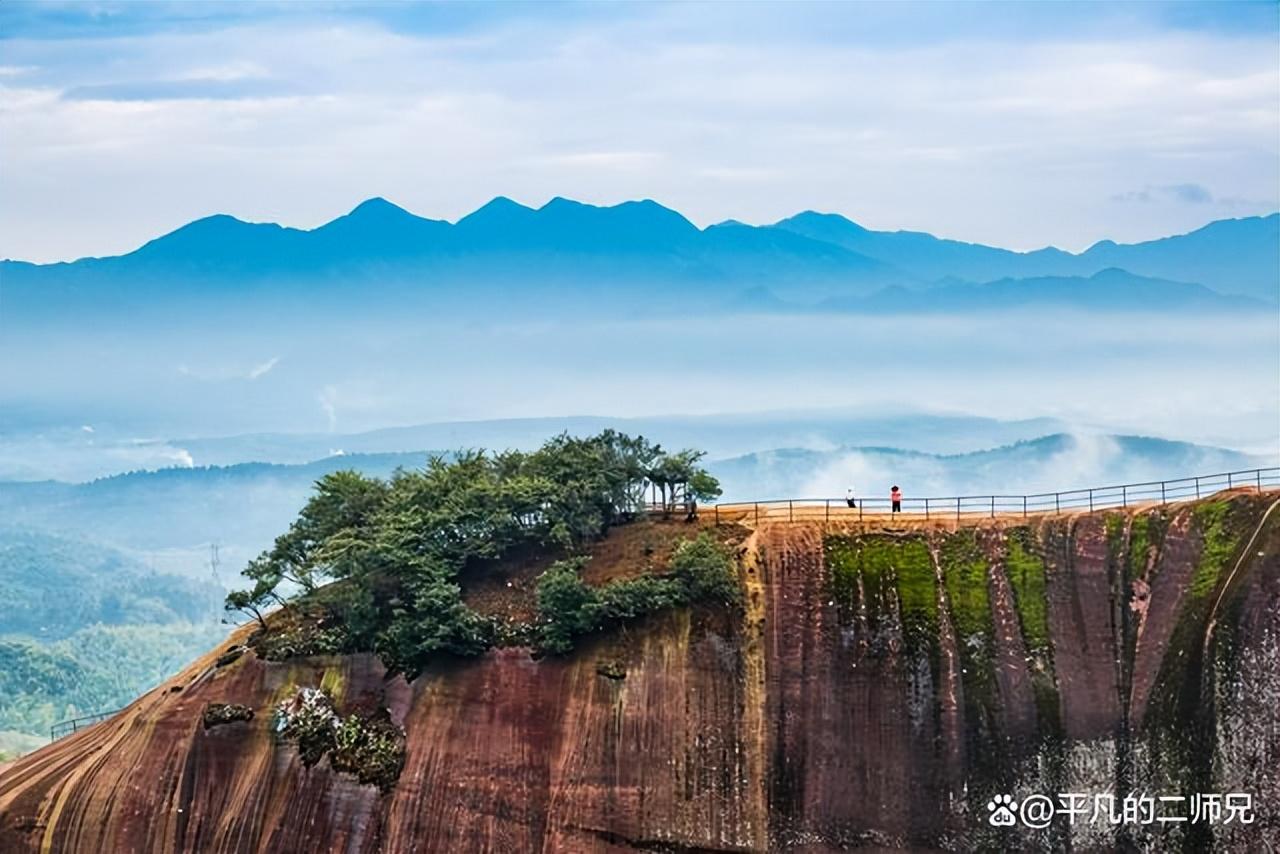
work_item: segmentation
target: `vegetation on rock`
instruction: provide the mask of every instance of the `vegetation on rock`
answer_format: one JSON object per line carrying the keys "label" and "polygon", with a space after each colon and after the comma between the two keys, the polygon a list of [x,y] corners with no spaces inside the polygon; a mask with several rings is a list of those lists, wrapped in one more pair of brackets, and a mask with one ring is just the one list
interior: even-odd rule
{"label": "vegetation on rock", "polygon": [[239,704],[209,703],[206,707],[202,715],[203,726],[205,730],[218,726],[239,721],[251,721],[255,714],[253,710],[247,706]]}
{"label": "vegetation on rock", "polygon": [[220,600],[225,593],[214,583],[155,572],[123,552],[75,538],[17,528],[0,527],[0,599],[5,605],[5,616],[0,622],[0,738],[9,749],[22,752],[48,739],[50,727],[59,721],[118,708],[181,667],[195,651],[217,642],[226,634],[219,622]]}
{"label": "vegetation on rock", "polygon": [[[578,589],[579,553],[615,525],[629,520],[644,507],[651,488],[669,511],[681,501],[708,500],[720,494],[717,482],[697,466],[701,452],[668,453],[644,439],[607,430],[590,438],[556,437],[534,452],[463,452],[450,459],[433,456],[423,470],[399,471],[387,482],[347,471],[326,475],[289,530],[243,572],[254,584],[227,597],[227,609],[248,613],[262,625],[252,645],[267,658],[366,650],[376,651],[391,670],[415,674],[436,654],[473,656],[504,640],[531,635],[548,651],[568,650],[573,636],[653,610],[698,600],[726,600],[735,585],[714,542],[696,544],[673,560],[671,576],[635,578],[596,590]],[[563,553],[568,561],[548,569],[538,631],[522,633],[476,612],[464,602],[462,584],[467,571],[520,554],[540,551]],[[276,605],[286,609],[268,625],[265,612]]]}
{"label": "vegetation on rock", "polygon": [[372,716],[353,714],[344,717],[337,712],[331,696],[321,688],[303,688],[278,705],[276,711],[276,728],[281,738],[296,744],[303,763],[309,767],[314,765],[327,755],[334,770],[355,775],[362,783],[375,785],[385,792],[394,785],[405,762],[405,736],[403,731],[393,723],[385,709]]}
{"label": "vegetation on rock", "polygon": [[612,582],[595,589],[584,583],[579,574],[586,561],[580,558],[556,562],[540,577],[537,590],[538,608],[537,645],[545,652],[560,654],[571,651],[574,637],[596,631],[607,624],[630,620],[649,613],[698,601],[735,605],[739,599],[733,559],[715,539],[705,532],[696,538],[681,542],[673,555],[670,575],[647,576]]}

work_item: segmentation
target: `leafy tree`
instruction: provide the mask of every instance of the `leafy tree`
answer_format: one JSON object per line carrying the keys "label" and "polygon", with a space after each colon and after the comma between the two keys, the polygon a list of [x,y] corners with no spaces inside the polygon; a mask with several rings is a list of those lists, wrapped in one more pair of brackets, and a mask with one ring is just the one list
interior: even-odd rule
{"label": "leafy tree", "polygon": [[[227,609],[242,611],[267,626],[266,612],[297,592],[322,605],[343,624],[346,639],[356,648],[376,648],[391,667],[414,672],[433,654],[473,655],[491,645],[496,627],[466,606],[456,578],[470,566],[501,559],[527,547],[574,553],[641,508],[647,483],[658,483],[668,506],[682,489],[692,495],[717,496],[719,485],[697,465],[703,454],[691,450],[668,455],[646,439],[607,430],[593,437],[556,436],[534,452],[473,450],[429,458],[422,470],[398,471],[386,482],[347,471],[330,474],[316,482],[316,491],[287,532],[243,571],[254,584],[227,597]],[[567,564],[554,567],[545,578],[548,611],[570,620],[549,628],[546,643],[554,648],[610,619],[622,619],[681,600],[687,585],[676,580],[626,582],[595,591],[585,587]],[[320,597],[319,586],[337,580]]]}
{"label": "leafy tree", "polygon": [[712,501],[721,496],[722,492],[719,481],[703,469],[696,469],[690,476],[687,482],[687,488],[689,492],[696,500],[704,502]]}

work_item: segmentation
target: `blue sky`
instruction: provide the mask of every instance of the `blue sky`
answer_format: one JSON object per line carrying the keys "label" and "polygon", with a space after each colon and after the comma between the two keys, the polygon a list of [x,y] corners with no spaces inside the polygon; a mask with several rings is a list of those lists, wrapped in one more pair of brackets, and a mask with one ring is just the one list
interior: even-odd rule
{"label": "blue sky", "polygon": [[25,3],[6,0],[0,12],[0,255],[44,261],[122,252],[191,219],[215,212],[310,227],[346,211],[363,198],[381,194],[422,215],[454,219],[499,193],[536,205],[558,194],[598,203],[653,197],[704,225],[727,218],[766,223],[805,209],[835,210],[873,228],[910,228],[1022,249],[1052,244],[1078,250],[1099,239],[1136,240],[1189,230],[1213,219],[1270,212],[1280,203],[1280,4],[659,4]]}

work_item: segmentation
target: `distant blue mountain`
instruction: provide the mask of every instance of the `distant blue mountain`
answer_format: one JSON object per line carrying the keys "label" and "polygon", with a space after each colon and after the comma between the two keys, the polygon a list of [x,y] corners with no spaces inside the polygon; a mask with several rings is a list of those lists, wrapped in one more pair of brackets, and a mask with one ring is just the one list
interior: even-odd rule
{"label": "distant blue mountain", "polygon": [[5,261],[0,270],[11,307],[75,299],[127,305],[180,296],[302,294],[312,298],[358,291],[363,301],[396,300],[408,295],[524,295],[549,285],[622,297],[627,286],[643,285],[645,292],[711,297],[750,282],[789,282],[817,293],[867,293],[887,283],[913,282],[915,278],[843,247],[777,229],[726,226],[700,230],[678,213],[648,200],[601,208],[557,197],[536,210],[500,196],[454,224],[418,217],[382,199],[369,199],[344,216],[311,231],[244,222],[224,214],[197,220],[124,255],[47,265]]}
{"label": "distant blue mountain", "polygon": [[[385,478],[397,468],[423,467],[428,451],[331,456],[296,466],[253,463],[129,473],[82,483],[0,481],[0,517],[6,525],[56,532],[71,532],[137,556],[156,552],[187,555],[186,572],[207,572],[208,542],[220,543],[228,566],[240,566],[287,528],[320,476],[343,468]],[[941,454],[856,443],[817,450],[793,447],[708,460],[708,470],[722,481],[726,501],[842,496],[852,480],[863,494],[885,495],[891,483],[900,483],[912,498],[927,495],[1017,494],[1151,480],[1275,465],[1275,461],[1220,448],[1134,436],[1053,434],[975,452]],[[391,433],[405,439],[420,431]]]}
{"label": "distant blue mountain", "polygon": [[933,454],[882,447],[845,447],[829,450],[794,448],[758,452],[711,463],[710,469],[721,481],[727,501],[787,498],[839,498],[851,485],[859,496],[886,499],[890,485],[898,483],[910,497],[995,494],[1020,495],[1170,479],[1277,465],[1274,458],[1250,455],[1226,449],[1142,436],[1053,434],[992,449],[956,454]]}
{"label": "distant blue mountain", "polygon": [[1280,297],[1280,213],[1267,216],[1217,221],[1188,234],[1128,245],[1103,240],[1079,255],[1052,248],[1023,253],[939,238],[926,233],[902,231],[886,232],[869,230],[839,215],[808,211],[778,222],[772,227],[841,246],[929,281],[950,277],[972,282],[1049,277],[1088,277],[1113,267],[1141,276],[1204,285],[1221,293],[1251,296],[1275,303]]}
{"label": "distant blue mountain", "polygon": [[762,286],[748,290],[726,304],[727,309],[753,313],[826,313],[887,314],[978,312],[1013,309],[1082,308],[1101,311],[1202,310],[1221,311],[1273,311],[1276,305],[1252,297],[1220,294],[1200,285],[1137,276],[1120,269],[1110,268],[1088,277],[1049,276],[1021,279],[1009,278],[978,284],[948,279],[930,287],[909,289],[892,285],[866,297],[837,297],[806,305],[784,301]]}
{"label": "distant blue mountain", "polygon": [[557,197],[536,210],[500,196],[454,223],[419,217],[381,198],[367,200],[347,214],[310,231],[216,215],[197,220],[121,256],[45,265],[0,261],[0,281],[9,310],[54,313],[72,305],[87,309],[161,307],[192,298],[213,306],[241,299],[291,299],[300,304],[336,299],[364,307],[403,306],[408,299],[443,308],[498,297],[531,306],[557,295],[567,304],[593,304],[602,311],[649,304],[692,310],[715,308],[753,287],[757,304],[765,287],[782,299],[827,303],[835,311],[893,287],[862,305],[912,309],[918,298],[901,296],[935,283],[996,282],[981,289],[950,289],[945,300],[973,307],[1032,288],[1086,307],[1106,308],[1125,289],[1124,301],[1160,304],[1167,298],[1186,304],[1191,292],[1169,283],[1197,283],[1217,291],[1275,302],[1280,291],[1280,215],[1216,222],[1190,234],[1125,246],[1103,241],[1078,256],[1052,248],[1026,253],[942,239],[920,232],[872,232],[838,215],[807,212],[769,226],[755,227],[729,221],[700,230],[677,212],[646,199],[602,208]]}

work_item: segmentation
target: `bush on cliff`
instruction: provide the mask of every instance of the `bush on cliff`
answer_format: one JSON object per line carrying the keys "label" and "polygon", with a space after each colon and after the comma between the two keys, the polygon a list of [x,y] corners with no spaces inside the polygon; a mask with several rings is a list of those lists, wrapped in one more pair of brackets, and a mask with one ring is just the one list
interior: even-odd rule
{"label": "bush on cliff", "polygon": [[313,766],[327,755],[334,770],[355,775],[361,783],[377,785],[384,792],[394,786],[404,765],[406,744],[404,732],[393,723],[385,708],[370,716],[339,714],[330,695],[322,689],[306,687],[299,690],[276,707],[275,728],[281,738],[296,745],[304,765]]}
{"label": "bush on cliff", "polygon": [[571,651],[575,637],[597,631],[610,624],[633,619],[657,611],[701,601],[729,604],[737,603],[739,595],[732,557],[713,537],[704,532],[696,538],[682,542],[673,555],[670,574],[665,576],[647,576],[612,582],[595,589],[584,583],[579,574],[586,561],[579,559],[556,562],[540,577],[537,589],[538,614],[537,643],[542,651],[559,655]]}
{"label": "bush on cliff", "polygon": [[[608,430],[590,438],[556,437],[534,452],[463,452],[450,459],[432,456],[424,470],[398,472],[387,482],[348,471],[326,475],[317,482],[315,493],[287,531],[243,571],[253,586],[228,595],[227,608],[251,615],[263,625],[255,647],[293,654],[376,649],[391,669],[416,673],[433,654],[476,655],[494,644],[497,627],[465,604],[457,578],[467,567],[496,561],[518,552],[552,549],[571,554],[643,508],[650,485],[661,490],[665,504],[682,492],[704,501],[720,494],[716,480],[696,465],[702,454],[691,450],[670,454],[646,440]],[[661,600],[679,598],[667,582],[638,584],[609,591],[582,617],[598,624],[610,614],[628,615]],[[296,620],[277,620],[268,628],[264,612],[277,605],[289,606],[297,594],[324,611],[325,633],[310,632]],[[702,589],[695,567],[679,580],[681,590]]]}

